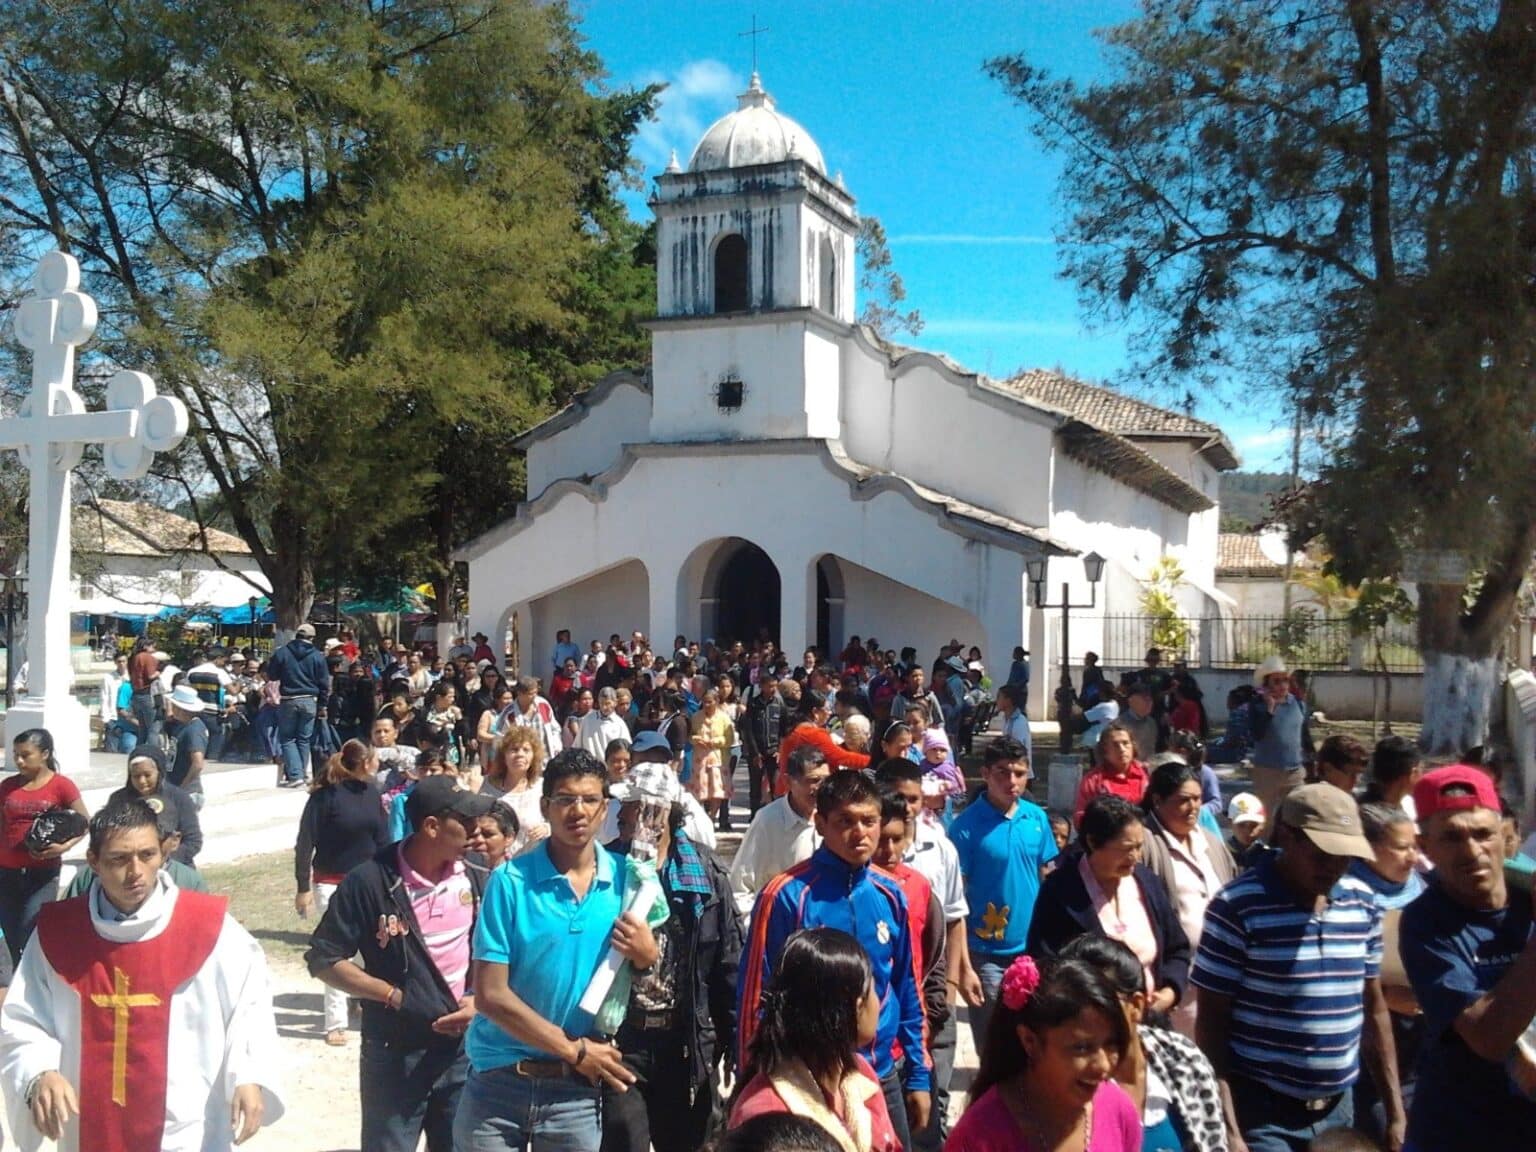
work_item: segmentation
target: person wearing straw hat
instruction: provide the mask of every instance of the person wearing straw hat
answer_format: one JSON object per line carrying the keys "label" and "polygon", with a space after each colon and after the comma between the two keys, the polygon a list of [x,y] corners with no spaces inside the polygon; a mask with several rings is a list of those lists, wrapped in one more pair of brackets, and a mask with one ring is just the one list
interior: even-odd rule
{"label": "person wearing straw hat", "polygon": [[1250,754],[1253,788],[1272,817],[1287,794],[1305,782],[1305,762],[1310,745],[1305,703],[1292,693],[1290,672],[1282,656],[1270,655],[1256,669],[1252,680],[1260,695],[1249,704],[1253,746]]}
{"label": "person wearing straw hat", "polygon": [[194,688],[185,683],[175,687],[167,698],[170,720],[166,729],[167,736],[174,741],[175,753],[168,776],[169,782],[191,795],[194,806],[200,810],[205,802],[201,780],[209,743],[209,731],[202,717],[206,705]]}

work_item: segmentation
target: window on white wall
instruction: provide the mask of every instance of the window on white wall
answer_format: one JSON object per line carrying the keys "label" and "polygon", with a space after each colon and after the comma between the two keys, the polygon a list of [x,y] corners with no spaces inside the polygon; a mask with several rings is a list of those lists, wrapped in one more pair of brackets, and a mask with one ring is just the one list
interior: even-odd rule
{"label": "window on white wall", "polygon": [[830,238],[822,236],[819,245],[819,282],[818,305],[821,310],[833,315],[837,315],[837,276],[836,255]]}
{"label": "window on white wall", "polygon": [[714,310],[717,314],[749,310],[750,301],[749,253],[747,243],[741,235],[733,233],[721,238],[714,249]]}

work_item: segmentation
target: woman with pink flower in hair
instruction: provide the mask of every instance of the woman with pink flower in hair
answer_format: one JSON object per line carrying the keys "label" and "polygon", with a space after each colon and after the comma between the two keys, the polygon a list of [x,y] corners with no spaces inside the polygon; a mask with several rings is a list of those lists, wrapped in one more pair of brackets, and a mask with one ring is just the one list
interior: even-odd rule
{"label": "woman with pink flower in hair", "polygon": [[1099,969],[1077,960],[1050,961],[1042,971],[1028,955],[1015,958],[1003,977],[999,1004],[991,1018],[969,1107],[945,1144],[945,1152],[1141,1152],[1142,1120],[1130,1098],[1111,1076],[1130,1040],[1129,1026],[1116,994]]}

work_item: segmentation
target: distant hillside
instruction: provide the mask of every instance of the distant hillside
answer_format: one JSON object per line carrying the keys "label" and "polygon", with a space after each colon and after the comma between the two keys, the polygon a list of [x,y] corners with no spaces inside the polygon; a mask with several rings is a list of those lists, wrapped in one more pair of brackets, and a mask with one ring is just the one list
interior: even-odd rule
{"label": "distant hillside", "polygon": [[1240,472],[1225,473],[1221,478],[1220,498],[1222,530],[1227,531],[1247,531],[1255,528],[1269,516],[1271,497],[1287,489],[1289,478],[1286,473]]}

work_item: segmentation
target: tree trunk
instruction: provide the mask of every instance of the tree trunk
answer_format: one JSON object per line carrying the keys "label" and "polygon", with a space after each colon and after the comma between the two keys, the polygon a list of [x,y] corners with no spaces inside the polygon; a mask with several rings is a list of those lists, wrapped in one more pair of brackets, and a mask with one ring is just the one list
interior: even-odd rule
{"label": "tree trunk", "polygon": [[1443,652],[1425,652],[1423,726],[1420,744],[1430,755],[1455,755],[1483,743],[1487,735],[1492,696],[1501,676],[1497,655],[1476,656]]}
{"label": "tree trunk", "polygon": [[271,602],[276,624],[276,639],[279,644],[291,639],[298,626],[305,621],[313,605],[315,593],[314,573],[306,531],[299,518],[290,511],[280,506],[272,514],[272,547],[262,567],[272,586]]}

